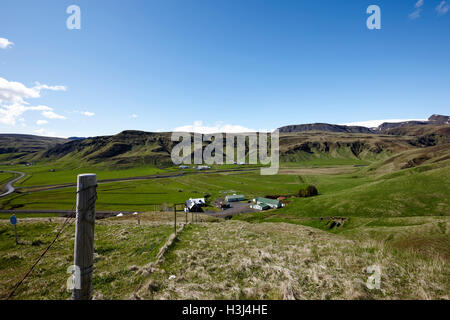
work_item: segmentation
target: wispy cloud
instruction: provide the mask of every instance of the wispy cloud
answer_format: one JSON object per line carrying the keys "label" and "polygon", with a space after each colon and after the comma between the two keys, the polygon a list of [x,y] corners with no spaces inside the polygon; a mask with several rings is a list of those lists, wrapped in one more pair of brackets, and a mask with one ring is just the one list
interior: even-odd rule
{"label": "wispy cloud", "polygon": [[440,3],[436,8],[437,13],[440,15],[444,15],[450,10],[450,6],[447,2],[447,1],[444,0],[440,2]]}
{"label": "wispy cloud", "polygon": [[39,91],[43,90],[58,91],[66,91],[68,87],[60,85],[54,86],[50,86],[45,84],[41,84],[38,82],[36,82],[35,85],[36,86],[32,88]]}
{"label": "wispy cloud", "polygon": [[422,8],[421,8],[424,4],[424,0],[418,0],[415,4],[415,9],[411,14],[410,12],[409,17],[412,21],[413,20],[420,18],[422,10]]}
{"label": "wispy cloud", "polygon": [[0,38],[0,49],[7,49],[13,46],[14,44],[14,43],[5,38]]}
{"label": "wispy cloud", "polygon": [[138,118],[138,115],[134,114],[130,115],[130,119],[131,118],[135,119]]}
{"label": "wispy cloud", "polygon": [[67,117],[58,114],[53,111],[49,111],[51,110],[42,112],[42,115],[45,117],[49,119],[56,119],[65,120],[66,118]]}
{"label": "wispy cloud", "polygon": [[413,20],[417,19],[418,17],[419,19],[422,11],[422,9],[418,9],[414,11],[410,14],[409,13],[409,18]]}
{"label": "wispy cloud", "polygon": [[94,112],[86,111],[82,111],[76,110],[71,112],[76,113],[89,117],[91,117],[95,116],[95,113]]}

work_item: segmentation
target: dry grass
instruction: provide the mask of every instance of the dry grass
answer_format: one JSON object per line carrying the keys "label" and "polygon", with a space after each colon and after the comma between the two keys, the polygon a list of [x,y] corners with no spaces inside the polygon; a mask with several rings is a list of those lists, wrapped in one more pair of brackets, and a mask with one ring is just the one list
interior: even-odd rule
{"label": "dry grass", "polygon": [[[165,224],[173,225],[174,221],[174,212],[147,212],[134,215],[127,215],[120,217],[115,217],[107,219],[108,223],[126,223],[137,224],[139,220],[142,225],[150,225],[154,224],[158,225]],[[198,213],[198,222],[217,222],[221,220],[212,216]],[[186,214],[180,210],[177,214],[177,225],[181,225],[186,223]],[[191,223],[192,217],[192,213],[187,214],[187,221]]]}
{"label": "dry grass", "polygon": [[[410,252],[395,252],[377,240],[361,241],[347,240],[341,237],[307,227],[278,223],[251,224],[237,221],[230,221],[222,223],[207,223],[200,225],[189,225],[179,237],[178,241],[166,255],[164,261],[149,274],[147,285],[140,290],[138,297],[150,299],[448,299],[450,290],[449,283],[449,267],[442,258],[425,259]],[[381,266],[381,290],[370,290],[364,285],[369,275],[365,272],[366,268],[375,264]]]}

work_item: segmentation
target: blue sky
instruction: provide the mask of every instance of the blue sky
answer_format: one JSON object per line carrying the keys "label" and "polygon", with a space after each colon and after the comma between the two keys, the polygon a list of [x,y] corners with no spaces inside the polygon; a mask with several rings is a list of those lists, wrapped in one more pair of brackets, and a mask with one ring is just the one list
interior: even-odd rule
{"label": "blue sky", "polygon": [[[114,134],[127,129],[151,131],[169,131],[175,128],[209,127],[232,131],[241,128],[270,130],[284,125],[315,122],[342,123],[386,119],[424,119],[433,113],[450,114],[450,1],[434,0],[371,1],[357,0],[290,1],[286,0],[166,0],[124,1],[2,0],[0,6],[0,50],[0,133],[27,133],[60,136],[88,136]],[[369,30],[366,26],[366,8],[373,3],[381,8],[381,30]],[[81,8],[81,30],[66,29],[66,8],[73,3]]]}

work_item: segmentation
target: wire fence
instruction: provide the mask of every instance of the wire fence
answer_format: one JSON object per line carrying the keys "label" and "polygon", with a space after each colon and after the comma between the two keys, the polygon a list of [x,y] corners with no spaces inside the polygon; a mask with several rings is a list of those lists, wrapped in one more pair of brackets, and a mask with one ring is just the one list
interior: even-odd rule
{"label": "wire fence", "polygon": [[[39,256],[25,273],[21,279],[16,283],[6,299],[7,300],[11,299],[16,293],[19,288],[32,273],[35,268],[46,255],[66,229],[75,223],[77,211],[76,213],[75,208],[78,201],[75,201],[69,215],[64,220],[61,226],[53,239],[43,252]],[[174,234],[177,235],[177,226],[179,222],[186,225],[190,222],[195,223],[199,222],[199,212],[190,212],[185,209],[185,203],[177,203],[170,205],[165,203],[163,204],[157,204],[153,205],[154,212],[166,212],[169,214],[173,212],[174,222]],[[88,201],[89,203],[87,210],[91,210],[95,209],[96,201],[98,197],[96,190],[93,197]],[[95,188],[98,186],[97,185],[76,191],[75,196],[89,188]],[[177,215],[179,220],[177,224]],[[137,221],[140,225],[140,220]]]}
{"label": "wire fence", "polygon": [[[44,258],[47,253],[56,242],[60,236],[66,228],[71,226],[76,220],[76,211],[74,211],[76,206],[76,200],[72,207],[71,213],[69,215],[64,221],[61,227],[56,234],[54,238],[51,242],[25,273],[21,280],[16,283],[12,290],[7,297],[6,300],[12,298],[18,289],[28,277],[41,260]],[[97,199],[97,191],[94,195],[89,201],[89,210],[93,210]],[[77,195],[87,189],[82,189],[74,193]],[[96,188],[98,185],[87,187],[90,188]]]}

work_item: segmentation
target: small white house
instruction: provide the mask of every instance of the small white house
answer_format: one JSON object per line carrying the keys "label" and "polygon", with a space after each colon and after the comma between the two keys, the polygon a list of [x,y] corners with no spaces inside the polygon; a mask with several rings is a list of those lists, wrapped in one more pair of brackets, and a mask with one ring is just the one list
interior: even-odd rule
{"label": "small white house", "polygon": [[190,212],[193,208],[197,207],[201,207],[206,205],[205,200],[204,198],[199,198],[195,199],[191,198],[185,202],[186,209],[187,208]]}

